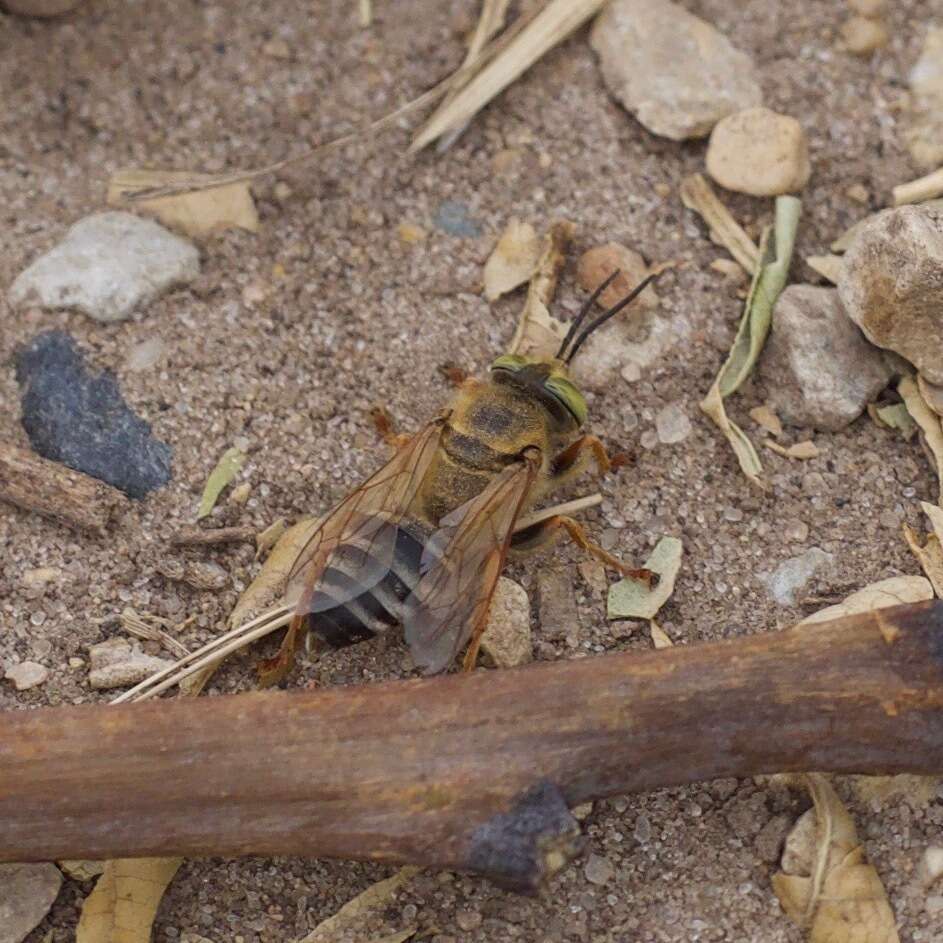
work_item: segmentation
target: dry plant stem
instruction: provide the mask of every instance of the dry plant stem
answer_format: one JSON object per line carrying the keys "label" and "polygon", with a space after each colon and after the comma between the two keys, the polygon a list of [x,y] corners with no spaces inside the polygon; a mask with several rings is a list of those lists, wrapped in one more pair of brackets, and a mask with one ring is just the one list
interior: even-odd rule
{"label": "dry plant stem", "polygon": [[172,537],[170,543],[175,546],[209,546],[230,543],[247,542],[251,543],[255,541],[255,528],[244,526],[229,527],[212,529],[204,529],[197,527],[185,528]]}
{"label": "dry plant stem", "polygon": [[476,871],[520,887],[533,887],[565,854],[556,843],[569,827],[560,799],[570,806],[597,798],[718,778],[796,771],[934,774],[943,770],[943,602],[931,601],[821,623],[814,632],[797,628],[726,641],[582,659],[517,669],[310,691],[271,692],[126,706],[86,705],[0,713],[0,861],[183,855],[291,854],[376,860]]}
{"label": "dry plant stem", "polygon": [[27,510],[36,512],[78,528],[103,535],[113,515],[128,506],[128,500],[120,491],[96,479],[41,457],[32,452],[4,443],[0,443],[0,499]]}
{"label": "dry plant stem", "polygon": [[[226,648],[228,653],[289,623],[291,616],[291,611],[288,607],[282,606],[267,611],[248,623],[239,626],[208,643],[174,664],[151,676],[112,700],[112,705],[153,696],[157,691],[147,691],[153,685],[175,674],[174,681],[159,689],[163,690],[189,674],[175,675],[181,667],[193,665],[198,659],[201,663],[192,673],[221,657],[221,650]],[[232,648],[228,647],[237,639],[239,644]],[[208,653],[210,658],[204,658]]]}
{"label": "dry plant stem", "polygon": [[700,174],[693,174],[683,179],[680,190],[682,201],[686,207],[698,213],[709,227],[712,237],[724,247],[749,275],[753,275],[759,263],[760,257],[760,250],[719,199],[706,179]]}
{"label": "dry plant stem", "polygon": [[569,516],[584,510],[597,506],[602,503],[602,496],[598,492],[594,494],[541,509],[522,517],[516,522],[514,531],[518,532],[550,518],[560,515]]}
{"label": "dry plant stem", "polygon": [[893,200],[895,206],[922,202],[943,196],[943,167],[939,170],[917,179],[893,188]]}
{"label": "dry plant stem", "polygon": [[298,154],[252,170],[240,170],[225,174],[211,175],[195,173],[193,178],[158,187],[149,187],[136,192],[126,191],[127,202],[147,200],[190,192],[205,190],[242,182],[247,182],[322,158],[340,150],[361,138],[375,134],[395,126],[402,118],[433,103],[446,94],[453,85],[474,73],[482,64],[501,52],[530,21],[531,17],[521,17],[498,39],[487,45],[475,61],[461,68],[421,95],[384,116],[358,129]]}

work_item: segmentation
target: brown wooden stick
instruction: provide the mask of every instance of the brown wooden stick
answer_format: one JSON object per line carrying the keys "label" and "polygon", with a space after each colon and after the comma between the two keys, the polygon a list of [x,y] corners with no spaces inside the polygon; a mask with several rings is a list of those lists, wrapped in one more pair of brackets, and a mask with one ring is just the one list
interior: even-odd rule
{"label": "brown wooden stick", "polygon": [[113,514],[127,506],[128,501],[120,491],[96,479],[41,457],[32,452],[0,442],[0,500],[4,500],[24,509],[57,519],[72,526],[103,534]]}
{"label": "brown wooden stick", "polygon": [[182,529],[171,538],[170,543],[175,546],[209,546],[229,543],[248,542],[254,542],[256,531],[250,526],[235,526],[211,529],[206,529],[195,526],[191,526]]}
{"label": "brown wooden stick", "polygon": [[716,778],[798,770],[879,773],[943,772],[943,602],[932,601],[749,638],[499,671],[315,691],[259,693],[114,706],[97,705],[10,712],[0,715],[0,861],[163,855],[299,854],[391,861],[476,871],[519,887],[532,887],[579,849],[576,827],[565,806],[601,797]]}

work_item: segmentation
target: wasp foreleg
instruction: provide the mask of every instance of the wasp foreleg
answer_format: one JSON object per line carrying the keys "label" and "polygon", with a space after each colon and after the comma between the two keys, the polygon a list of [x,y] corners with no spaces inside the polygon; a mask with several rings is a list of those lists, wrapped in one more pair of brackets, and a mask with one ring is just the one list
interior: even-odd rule
{"label": "wasp foreleg", "polygon": [[389,446],[397,451],[406,445],[413,438],[407,434],[395,432],[393,421],[387,410],[381,405],[375,405],[371,410],[371,417],[378,433]]}
{"label": "wasp foreleg", "polygon": [[550,473],[556,489],[579,476],[594,462],[600,474],[605,474],[629,462],[627,457],[620,453],[610,457],[604,445],[595,435],[584,435],[578,439],[556,456],[551,463]]}

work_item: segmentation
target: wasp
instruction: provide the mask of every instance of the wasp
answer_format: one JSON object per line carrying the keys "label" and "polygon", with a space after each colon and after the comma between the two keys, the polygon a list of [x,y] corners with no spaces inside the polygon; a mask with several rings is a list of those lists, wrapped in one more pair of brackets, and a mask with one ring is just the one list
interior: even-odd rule
{"label": "wasp", "polygon": [[467,644],[464,667],[473,668],[494,590],[508,554],[528,553],[546,546],[564,533],[595,558],[625,576],[648,582],[650,572],[630,568],[590,540],[576,520],[558,514],[516,531],[515,523],[546,496],[577,478],[594,461],[601,475],[616,465],[597,436],[581,432],[588,418],[585,398],[569,376],[569,365],[589,335],[631,303],[655,276],[648,277],[620,301],[584,327],[589,310],[618,272],[600,284],[576,315],[554,358],[501,355],[491,365],[486,379],[464,378],[447,408],[412,436],[394,434],[384,413],[376,417],[379,431],[394,449],[393,458],[324,516],[302,549],[288,577],[286,598],[295,611],[278,655],[262,666],[263,679],[271,683],[287,673],[305,631],[333,648],[353,644],[401,624],[415,663],[429,674],[447,669]]}

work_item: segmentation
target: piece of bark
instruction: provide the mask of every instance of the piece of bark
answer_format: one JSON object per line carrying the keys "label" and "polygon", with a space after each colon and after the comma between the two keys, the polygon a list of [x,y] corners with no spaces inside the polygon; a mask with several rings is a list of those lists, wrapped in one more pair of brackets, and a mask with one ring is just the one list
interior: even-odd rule
{"label": "piece of bark", "polygon": [[642,653],[617,654],[524,668],[313,691],[258,693],[113,706],[87,705],[0,713],[0,861],[187,855],[289,854],[376,860],[480,872],[516,888],[532,889],[581,847],[568,806],[627,792],[664,788],[702,780],[804,770],[856,773],[938,773],[943,771],[943,601],[932,601],[860,614],[806,628]]}
{"label": "piece of bark", "polygon": [[74,527],[103,534],[114,514],[128,506],[128,501],[120,491],[96,479],[55,462],[45,459],[30,451],[0,442],[0,498],[21,508],[53,518]]}
{"label": "piece of bark", "polygon": [[171,544],[175,546],[205,546],[255,541],[255,529],[247,526],[233,526],[213,529],[205,529],[198,527],[188,527],[181,530],[171,538]]}

